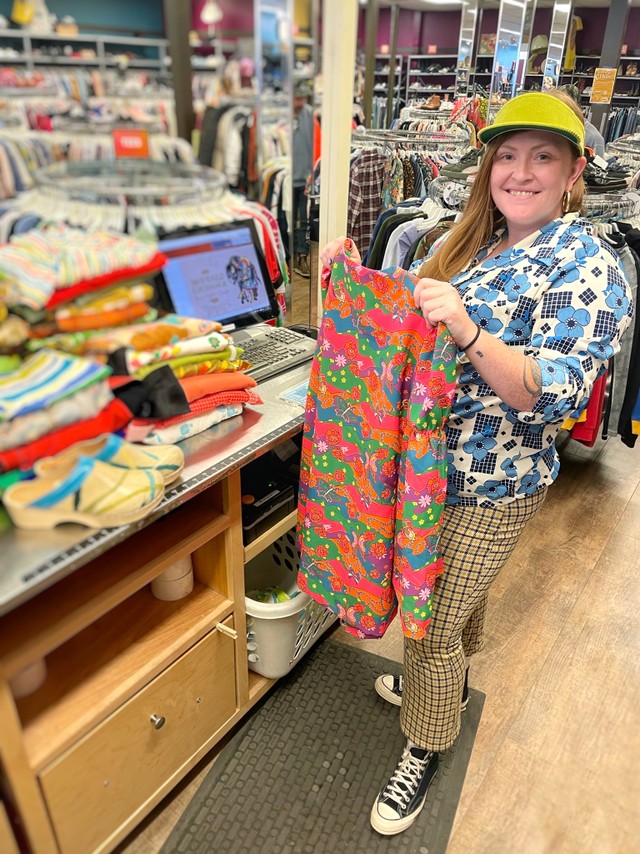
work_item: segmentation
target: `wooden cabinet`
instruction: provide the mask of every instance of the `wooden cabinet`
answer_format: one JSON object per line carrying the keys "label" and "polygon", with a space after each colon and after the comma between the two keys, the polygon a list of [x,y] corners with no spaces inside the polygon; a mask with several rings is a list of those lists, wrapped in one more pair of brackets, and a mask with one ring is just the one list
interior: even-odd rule
{"label": "wooden cabinet", "polygon": [[[0,766],[4,768],[7,793],[18,810],[29,844],[36,854],[111,851],[274,683],[247,671],[244,574],[239,471],[234,471],[8,614],[0,622]],[[183,556],[190,555],[196,581],[192,594],[173,602],[160,601],[151,594],[150,582]],[[16,674],[44,657],[48,675],[38,691],[15,701],[8,683]]]}
{"label": "wooden cabinet", "polygon": [[[217,732],[236,711],[234,646],[232,638],[214,629],[133,697],[41,772],[39,778],[57,838],[63,851],[80,854],[97,849],[118,832],[132,814],[139,812],[165,782],[175,776],[206,745],[213,742]],[[224,625],[233,624],[230,616]]]}

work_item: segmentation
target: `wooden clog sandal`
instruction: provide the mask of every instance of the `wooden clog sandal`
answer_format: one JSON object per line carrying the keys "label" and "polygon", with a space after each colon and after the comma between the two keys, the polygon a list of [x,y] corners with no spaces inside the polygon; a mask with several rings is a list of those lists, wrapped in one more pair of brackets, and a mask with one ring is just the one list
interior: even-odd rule
{"label": "wooden clog sandal", "polygon": [[162,475],[165,485],[171,483],[178,478],[184,467],[184,452],[175,445],[161,445],[150,447],[133,444],[110,432],[96,438],[76,443],[55,456],[43,458],[35,464],[34,469],[38,476],[49,477],[59,476],[61,470],[67,472],[71,464],[77,460],[80,455],[90,457],[120,468],[148,470],[156,471]]}
{"label": "wooden clog sandal", "polygon": [[94,528],[119,527],[142,519],[158,506],[164,497],[164,481],[161,474],[152,470],[126,469],[120,468],[81,455],[66,471],[60,470],[56,477],[39,477],[30,481],[22,481],[11,486],[4,492],[2,500],[16,527],[28,529],[49,529],[60,523],[75,523]]}

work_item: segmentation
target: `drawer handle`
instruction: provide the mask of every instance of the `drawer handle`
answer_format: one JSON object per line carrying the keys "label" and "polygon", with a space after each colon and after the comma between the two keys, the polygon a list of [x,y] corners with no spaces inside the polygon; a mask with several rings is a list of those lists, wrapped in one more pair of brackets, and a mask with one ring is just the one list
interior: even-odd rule
{"label": "drawer handle", "polygon": [[165,717],[160,715],[153,714],[150,716],[150,720],[155,729],[158,730],[164,726],[165,722]]}
{"label": "drawer handle", "polygon": [[220,632],[236,640],[238,639],[238,634],[236,630],[222,623],[218,623],[215,628]]}

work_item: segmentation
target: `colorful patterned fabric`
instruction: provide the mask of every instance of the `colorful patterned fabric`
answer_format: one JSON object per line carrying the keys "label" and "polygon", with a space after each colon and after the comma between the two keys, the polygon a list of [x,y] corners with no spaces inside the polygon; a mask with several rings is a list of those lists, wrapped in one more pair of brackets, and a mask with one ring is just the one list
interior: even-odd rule
{"label": "colorful patterned fabric", "polygon": [[631,294],[620,260],[607,243],[596,236],[593,224],[572,213],[549,223],[505,251],[485,260],[497,242],[504,236],[504,229],[498,231],[470,266],[452,279],[471,318],[485,331],[521,353],[535,357],[542,374],[543,391],[532,411],[516,411],[500,400],[461,351],[458,355],[458,389],[446,431],[450,455],[447,504],[488,507],[507,503],[551,484],[557,477],[560,465],[554,439],[566,417],[577,418],[586,406],[594,383],[609,359],[620,350],[620,337],[630,322],[633,312]]}
{"label": "colorful patterned fabric", "polygon": [[140,267],[148,263],[156,254],[156,246],[125,235],[100,231],[88,232],[62,225],[53,225],[12,236],[9,243],[0,248],[0,274],[2,278],[2,287],[6,292],[6,300],[9,305],[24,304],[33,308],[40,308],[47,305],[55,290],[119,270]]}
{"label": "colorful patterned fabric", "polygon": [[[159,348],[141,351],[133,349],[126,351],[125,358],[129,374],[133,374],[142,369],[152,365],[156,367],[159,363],[168,362],[182,356],[199,356],[210,353],[220,353],[228,348],[233,353],[239,353],[229,334],[213,331],[205,336],[201,336],[179,340]],[[229,358],[236,358],[234,354]]]}
{"label": "colorful patterned fabric", "polygon": [[312,365],[303,436],[298,521],[300,560],[299,585],[315,599],[338,614],[349,632],[365,637],[381,637],[399,607],[404,634],[413,638],[424,638],[431,615],[431,598],[434,582],[444,567],[438,550],[439,521],[446,495],[446,449],[443,429],[454,391],[455,347],[445,327],[431,328],[413,304],[413,280],[400,268],[389,274],[355,265],[345,253],[336,257],[327,287],[317,353]]}
{"label": "colorful patterned fabric", "polygon": [[44,350],[30,357],[15,371],[0,377],[0,422],[47,407],[107,377],[111,373],[110,368],[85,359],[49,350]]}
{"label": "colorful patterned fabric", "polygon": [[[155,429],[139,440],[143,443],[152,445],[177,443],[189,437],[205,431],[213,426],[242,414],[243,410],[243,404],[237,403],[228,405],[219,406],[214,410],[199,416],[195,416],[188,420],[169,425],[161,429]],[[137,441],[131,434],[127,429],[126,438],[130,441]]]}
{"label": "colorful patterned fabric", "polygon": [[0,471],[7,471],[18,468],[23,470],[31,468],[35,462],[43,457],[55,455],[77,442],[94,438],[104,433],[116,432],[124,428],[132,418],[131,412],[122,401],[114,399],[96,416],[57,429],[30,443],[8,450],[0,452]]}
{"label": "colorful patterned fabric", "polygon": [[216,321],[210,321],[184,317],[175,314],[171,314],[153,322],[137,324],[112,330],[106,330],[101,333],[94,333],[87,344],[86,349],[95,352],[111,353],[124,346],[129,346],[137,350],[150,350],[170,344],[182,339],[204,335],[221,330],[221,324]]}
{"label": "colorful patterned fabric", "polygon": [[71,424],[96,416],[114,397],[109,387],[109,383],[106,379],[78,391],[74,394],[54,403],[50,406],[0,423],[0,450],[2,451],[18,447],[31,442],[53,431]]}

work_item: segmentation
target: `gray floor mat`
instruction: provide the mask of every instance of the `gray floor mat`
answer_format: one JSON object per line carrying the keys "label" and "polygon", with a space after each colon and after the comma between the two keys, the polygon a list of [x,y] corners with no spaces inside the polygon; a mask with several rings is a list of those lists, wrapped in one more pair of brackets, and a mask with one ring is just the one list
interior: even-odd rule
{"label": "gray floor mat", "polygon": [[446,849],[485,697],[472,689],[459,740],[452,749],[441,755],[440,766],[423,811],[410,829],[394,837],[381,837],[370,827],[369,814],[378,791],[395,767],[405,742],[399,728],[399,709],[379,698],[372,687],[375,677],[384,672],[400,672],[399,664],[327,638],[312,649],[290,674],[282,679],[257,709],[249,715],[225,747],[162,848],[161,854],[228,852],[235,854],[332,854],[345,851],[354,854],[401,851],[416,854],[442,854]]}

